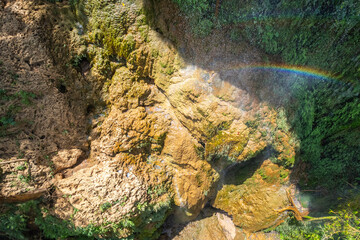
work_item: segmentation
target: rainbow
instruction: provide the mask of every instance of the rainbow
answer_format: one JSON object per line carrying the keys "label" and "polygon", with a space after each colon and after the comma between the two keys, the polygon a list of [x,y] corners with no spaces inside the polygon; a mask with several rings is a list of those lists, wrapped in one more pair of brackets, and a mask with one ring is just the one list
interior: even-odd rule
{"label": "rainbow", "polygon": [[253,69],[278,71],[280,72],[291,73],[308,77],[316,78],[325,80],[328,79],[335,80],[339,80],[339,78],[329,72],[318,69],[306,67],[304,66],[290,65],[280,64],[260,64],[255,63],[251,64],[242,64],[236,65],[230,68],[231,70],[246,69]]}

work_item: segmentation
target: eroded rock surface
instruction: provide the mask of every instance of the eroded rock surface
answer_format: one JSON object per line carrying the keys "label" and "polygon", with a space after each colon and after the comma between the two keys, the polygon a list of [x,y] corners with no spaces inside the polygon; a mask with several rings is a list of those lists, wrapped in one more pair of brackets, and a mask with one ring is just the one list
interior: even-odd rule
{"label": "eroded rock surface", "polygon": [[[28,191],[46,189],[51,198],[51,210],[47,213],[72,222],[74,227],[99,226],[108,229],[97,236],[103,237],[110,236],[112,230],[117,237],[135,236],[141,239],[155,238],[167,216],[172,213],[179,223],[195,220],[207,202],[226,212],[234,219],[221,214],[192,223],[177,239],[244,239],[244,235],[237,227],[251,233],[274,225],[286,214],[277,212],[290,204],[285,190],[289,182],[287,167],[292,167],[298,142],[290,131],[282,105],[283,98],[268,101],[273,92],[264,86],[273,76],[246,69],[233,67],[257,61],[262,54],[243,43],[236,45],[225,41],[215,34],[205,40],[207,51],[187,38],[176,45],[160,34],[160,29],[169,36],[183,33],[187,28],[172,22],[153,22],[144,9],[148,3],[128,2],[108,2],[101,4],[96,0],[85,1],[75,9],[63,2],[53,5],[45,4],[38,6],[36,2],[6,1],[0,13],[0,19],[7,23],[1,26],[0,39],[1,59],[5,67],[3,82],[5,91],[0,101],[7,101],[1,109],[1,114],[8,117],[7,133],[1,138],[0,151],[5,161],[15,159],[18,153],[28,161],[28,166],[19,167],[21,163],[13,163],[2,167],[1,197],[9,198]],[[252,171],[251,175],[245,174],[231,182],[226,180],[229,169],[237,164],[258,161],[262,154],[266,155]],[[10,175],[24,176],[24,170],[32,167],[28,185],[15,186]],[[23,107],[18,112],[6,115],[13,104]],[[154,10],[159,19],[166,19],[169,9],[162,14]],[[17,93],[17,87],[36,94]],[[39,39],[37,32],[42,36],[47,33],[46,42]],[[13,129],[11,119],[19,123]],[[168,27],[168,23],[173,23],[176,29]],[[187,53],[180,51],[184,46]],[[26,107],[28,101],[34,104]],[[154,24],[161,28],[156,31]]]}
{"label": "eroded rock surface", "polygon": [[75,165],[76,164],[83,153],[80,149],[73,149],[67,150],[69,149],[62,149],[64,150],[60,150],[57,155],[52,158],[52,162],[53,162],[55,167],[55,171],[60,171],[64,169],[69,168]]}
{"label": "eroded rock surface", "polygon": [[218,193],[214,202],[214,206],[219,209],[221,209],[233,216],[233,220],[236,225],[251,232],[255,232],[274,225],[282,218],[278,211],[291,204],[287,196],[285,186],[281,186],[280,181],[282,179],[286,176],[287,172],[268,160],[266,160],[252,176],[246,179],[243,183],[238,185],[232,184],[225,184]]}
{"label": "eroded rock surface", "polygon": [[173,238],[175,240],[183,240],[187,239],[200,240],[247,240],[245,239],[254,240],[275,240],[280,239],[276,233],[247,233],[236,227],[231,218],[221,213],[217,213],[212,216],[193,222],[187,225],[178,235]]}
{"label": "eroded rock surface", "polygon": [[0,8],[0,77],[1,81],[0,112],[1,117],[0,136],[0,158],[2,162],[12,162],[22,158],[23,161],[1,165],[3,172],[0,183],[1,198],[21,200],[24,195],[23,201],[39,197],[48,190],[51,185],[53,173],[51,159],[60,149],[77,148],[82,149],[85,142],[85,127],[83,111],[83,106],[80,102],[76,104],[71,104],[70,95],[64,94],[59,85],[61,81],[67,78],[54,64],[46,46],[46,40],[42,38],[44,29],[38,26],[43,26],[44,17],[47,13],[47,5],[39,5],[32,1],[2,1]]}

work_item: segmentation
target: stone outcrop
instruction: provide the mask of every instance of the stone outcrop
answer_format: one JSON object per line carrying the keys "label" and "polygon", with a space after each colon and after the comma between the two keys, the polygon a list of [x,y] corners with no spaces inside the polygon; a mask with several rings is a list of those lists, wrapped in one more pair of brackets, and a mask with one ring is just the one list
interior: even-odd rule
{"label": "stone outcrop", "polygon": [[[234,69],[237,65],[254,61],[262,55],[255,50],[253,57],[246,43],[231,45],[233,57],[227,58],[226,42],[215,35],[213,43],[207,38],[209,51],[200,53],[200,47],[189,40],[187,52],[195,52],[193,59],[180,51],[183,41],[175,45],[158,32],[167,27],[165,22],[153,23],[143,4],[137,2],[115,3],[89,0],[69,8],[66,2],[56,4],[58,11],[51,17],[44,13],[51,8],[45,4],[37,13],[48,21],[44,28],[50,32],[47,43],[36,48],[45,50],[48,45],[48,53],[36,54],[21,47],[30,58],[20,59],[24,73],[20,80],[25,79],[26,74],[35,74],[28,90],[42,89],[34,109],[26,110],[29,116],[34,116],[34,126],[30,132],[23,130],[18,144],[10,137],[2,138],[1,146],[11,141],[12,146],[2,151],[11,157],[19,150],[23,151],[31,166],[31,178],[36,180],[33,189],[53,189],[50,214],[64,220],[71,220],[75,227],[102,226],[109,230],[100,236],[135,237],[145,239],[154,238],[159,235],[160,228],[169,214],[173,214],[178,224],[196,219],[207,203],[228,213],[233,218],[220,214],[190,224],[189,228],[200,229],[196,239],[245,239],[238,227],[248,232],[257,231],[274,225],[287,214],[276,212],[290,204],[285,190],[289,182],[289,168],[293,165],[297,143],[288,126],[282,105],[267,101],[270,92],[262,86],[263,78],[270,77],[252,70]],[[9,198],[28,190],[11,186],[10,174],[19,164],[2,167],[6,175],[1,184],[1,195]],[[3,18],[9,18],[23,7],[22,17],[37,6],[33,3],[17,6],[21,1],[6,4],[7,13],[1,12]],[[232,173],[240,177],[229,183],[228,174],[233,167],[244,163],[257,163],[252,175],[241,174],[246,168]],[[52,67],[50,59],[59,64],[63,61],[69,62],[56,68],[48,76],[44,66],[46,62]],[[12,36],[0,38],[1,49],[11,43]],[[18,23],[13,36],[27,33],[21,29],[22,23]],[[186,231],[176,239],[187,239],[192,230]],[[1,31],[12,33],[6,23]],[[6,79],[8,87],[12,84],[9,75]],[[181,30],[175,29],[173,33],[178,35]],[[153,24],[160,24],[157,32]],[[44,83],[50,77],[54,79]]]}
{"label": "stone outcrop", "polygon": [[178,235],[173,238],[175,240],[196,239],[201,240],[247,240],[245,239],[254,240],[277,240],[281,238],[275,233],[264,233],[260,232],[256,233],[247,233],[236,227],[232,221],[230,217],[220,213],[217,213],[212,216],[193,222],[187,225]]}
{"label": "stone outcrop", "polygon": [[52,158],[52,161],[54,165],[55,169],[55,171],[59,171],[72,167],[76,164],[83,153],[80,149],[73,149],[67,150],[69,149],[62,149],[64,150],[60,150],[57,155]]}
{"label": "stone outcrop", "polygon": [[243,229],[251,232],[255,232],[275,225],[283,216],[277,211],[291,204],[286,194],[286,187],[281,185],[280,180],[286,181],[287,171],[280,168],[268,160],[266,160],[251,177],[247,178],[243,183],[238,185],[232,184],[224,184],[224,185],[217,195],[213,205],[217,208],[224,210],[232,216],[235,224]]}

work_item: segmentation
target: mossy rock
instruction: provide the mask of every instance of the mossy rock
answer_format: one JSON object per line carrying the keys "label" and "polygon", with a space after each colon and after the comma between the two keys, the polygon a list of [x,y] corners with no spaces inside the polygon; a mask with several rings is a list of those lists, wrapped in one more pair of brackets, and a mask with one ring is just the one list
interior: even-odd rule
{"label": "mossy rock", "polygon": [[128,59],[129,56],[131,52],[135,50],[136,43],[135,40],[134,36],[131,34],[126,35],[126,36],[121,43],[116,43],[116,54],[120,57],[124,57],[122,58]]}
{"label": "mossy rock", "polygon": [[226,131],[221,131],[213,137],[209,142],[207,142],[205,150],[206,158],[208,159],[212,157],[214,155],[227,155],[229,160],[235,160],[241,153],[244,149],[248,141],[249,136],[239,133],[230,133]]}
{"label": "mossy rock", "polygon": [[[279,218],[279,215],[276,209],[281,209],[289,205],[288,199],[285,189],[282,185],[287,183],[289,178],[289,170],[287,170],[282,167],[272,163],[268,160],[265,160],[261,166],[255,165],[245,165],[232,174],[230,181],[226,181],[230,184],[223,185],[222,189],[218,191],[213,206],[217,208],[225,211],[233,217],[234,224],[251,232],[261,230],[276,224]],[[253,167],[258,167],[251,176],[246,176],[243,171],[246,169],[253,172]],[[235,179],[239,173],[241,179]]]}

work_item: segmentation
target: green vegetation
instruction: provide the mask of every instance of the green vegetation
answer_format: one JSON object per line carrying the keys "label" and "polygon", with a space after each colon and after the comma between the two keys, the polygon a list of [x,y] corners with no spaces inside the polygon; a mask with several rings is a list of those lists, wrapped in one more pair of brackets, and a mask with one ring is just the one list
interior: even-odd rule
{"label": "green vegetation", "polygon": [[204,147],[200,145],[201,146],[194,145],[194,148],[198,157],[202,160],[206,159],[205,158],[205,149]]}
{"label": "green vegetation", "polygon": [[[358,138],[360,131],[360,100],[357,98],[358,90],[352,90],[348,85],[334,84],[319,82],[316,87],[306,86],[302,89],[297,91],[298,97],[298,102],[288,112],[292,119],[291,124],[301,141],[300,157],[304,161],[309,163],[311,167],[309,170],[309,183],[311,187],[319,185],[329,188],[335,188],[349,184],[356,184],[360,175],[360,161],[359,150],[360,142]],[[339,91],[340,95],[334,97],[334,91]]]}
{"label": "green vegetation", "polygon": [[26,229],[26,224],[27,220],[24,216],[24,215],[9,211],[5,214],[0,215],[0,236],[4,234],[9,237],[13,239],[16,239],[23,240],[27,239],[24,234],[24,232]]}
{"label": "green vegetation", "polygon": [[320,240],[321,239],[345,239],[352,240],[359,239],[360,235],[360,215],[359,211],[360,205],[360,197],[358,189],[354,189],[348,193],[346,197],[346,201],[338,206],[335,210],[330,210],[329,213],[324,216],[318,217],[313,217],[307,216],[304,221],[300,222],[296,220],[294,216],[289,217],[285,222],[274,229],[273,227],[264,231],[266,232],[275,230],[280,234],[280,238],[284,240],[297,239],[297,240],[310,239]]}
{"label": "green vegetation", "polygon": [[[360,180],[360,111],[359,88],[356,81],[360,76],[360,58],[358,52],[358,46],[360,41],[359,26],[360,2],[355,0],[337,1],[314,0],[242,1],[235,0],[221,1],[220,7],[216,7],[216,0],[173,0],[187,16],[196,36],[203,37],[210,33],[213,28],[231,27],[229,38],[235,42],[242,38],[269,54],[279,57],[284,63],[307,66],[332,72],[338,78],[351,84],[336,83],[322,79],[314,83],[305,78],[287,85],[294,98],[292,102],[279,112],[277,123],[278,129],[286,131],[290,129],[296,133],[301,142],[298,159],[308,164],[308,187],[325,187],[329,189],[358,184]],[[171,202],[167,200],[156,204],[145,202],[137,204],[135,212],[116,223],[106,222],[101,225],[90,225],[84,228],[76,228],[71,220],[61,220],[49,214],[40,202],[32,201],[22,204],[6,205],[0,211],[0,233],[14,239],[25,239],[28,232],[27,223],[34,223],[41,231],[43,236],[50,239],[81,238],[113,238],[127,234],[129,239],[147,239],[156,238],[171,206]],[[138,39],[129,30],[132,21],[128,11],[115,7],[114,1],[103,2],[96,0],[83,1],[69,0],[70,4],[75,8],[79,2],[85,13],[90,17],[87,26],[88,35],[86,41],[89,47],[86,54],[75,55],[69,63],[74,67],[79,67],[81,62],[86,58],[107,78],[114,69],[111,64],[123,61],[135,68],[142,59],[135,54]],[[320,223],[314,219],[308,222],[301,223],[292,218],[276,229],[283,239],[320,239],[324,238],[347,239],[356,239],[359,233],[359,214],[357,208],[343,208],[332,212],[333,216],[321,219]],[[245,136],[234,136],[226,132],[230,124],[225,122],[216,126],[210,123],[204,137],[207,141],[206,147],[195,147],[199,156],[203,159],[209,157],[213,161],[219,158],[231,160],[242,151],[247,140]],[[0,88],[0,104],[6,104],[6,112],[0,116],[0,135],[4,135],[7,129],[17,124],[16,115],[25,106],[29,106],[37,95],[23,91],[11,94]],[[129,150],[131,154],[161,152],[167,134],[163,134],[157,139],[146,139],[139,142],[136,148]],[[174,73],[175,69],[171,64],[159,62],[168,76]],[[162,195],[165,190],[157,187],[147,190],[154,198]],[[141,24],[146,24],[146,18],[139,21],[142,40],[146,41],[147,37],[146,28],[141,28]],[[258,120],[250,120],[245,124],[254,131],[259,125]],[[99,207],[103,213],[117,203],[106,202]],[[264,180],[270,180],[261,168],[258,172]],[[283,180],[288,177],[288,172],[282,171],[279,176]],[[15,73],[8,73],[15,82],[20,76]],[[30,178],[23,175],[18,176],[24,182],[29,182]],[[195,176],[200,186],[202,180],[200,175]],[[154,51],[150,55],[155,58],[160,54]],[[157,144],[159,148],[151,149],[152,144]],[[199,113],[205,117],[206,113],[200,109]],[[295,157],[288,160],[293,165]],[[61,0],[47,0],[55,3]],[[65,129],[63,135],[70,134]],[[290,119],[289,126],[286,119]],[[16,170],[26,169],[21,167]]]}
{"label": "green vegetation", "polygon": [[155,200],[160,196],[166,193],[167,191],[168,193],[168,188],[166,186],[162,185],[155,185],[157,186],[149,187],[147,191],[148,195],[150,195],[151,199],[154,199]]}
{"label": "green vegetation", "polygon": [[203,37],[207,35],[215,25],[214,23],[215,15],[214,17],[215,12],[215,8],[214,8],[216,0],[201,0],[197,1],[187,0],[172,0],[180,6],[181,10],[186,13],[195,34],[200,37]]}
{"label": "green vegetation", "polygon": [[105,212],[107,209],[111,208],[112,204],[110,202],[106,202],[102,204],[101,203],[100,208],[101,212]]}
{"label": "green vegetation", "polygon": [[21,100],[22,104],[29,106],[31,103],[31,99],[33,99],[37,96],[34,93],[28,92],[21,90],[14,95],[19,98]]}
{"label": "green vegetation", "polygon": [[347,239],[351,240],[356,239],[360,236],[360,219],[359,215],[357,211],[344,210],[340,210],[335,212],[331,211],[332,216],[323,217],[317,218],[317,221],[314,220],[316,218],[310,218],[314,221],[299,222],[293,217],[288,218],[285,223],[277,227],[275,230],[279,233],[282,240],[299,240],[310,239],[314,240],[329,239]]}
{"label": "green vegetation", "polygon": [[211,122],[206,126],[205,132],[206,136],[205,137],[209,140],[215,136],[220,132],[224,130],[227,130],[230,126],[231,122],[228,122],[224,121],[219,124],[215,124]]}
{"label": "green vegetation", "polygon": [[205,160],[215,162],[221,159],[225,161],[235,162],[237,157],[241,154],[248,141],[248,136],[236,134],[237,133],[229,133],[218,129],[224,129],[222,128],[217,128],[216,135],[207,141],[205,149]]}
{"label": "green vegetation", "polygon": [[25,164],[23,164],[15,168],[18,169],[16,170],[22,171],[26,169],[27,167],[26,168]]}
{"label": "green vegetation", "polygon": [[312,1],[306,0],[250,1],[240,2],[235,0],[221,1],[216,17],[216,0],[203,0],[195,2],[191,0],[173,0],[187,16],[195,34],[200,35],[208,35],[213,28],[231,27],[229,38],[235,41],[237,37],[245,38],[251,43],[271,54],[280,55],[287,64],[295,64],[311,66],[336,73],[341,76],[348,76],[352,79],[360,76],[357,70],[359,66],[359,55],[356,55],[357,47],[360,37],[358,30],[360,4],[357,0],[335,1],[316,0]]}
{"label": "green vegetation", "polygon": [[70,62],[71,64],[74,68],[79,68],[82,61],[84,61],[86,58],[87,60],[87,58],[86,54],[81,54],[79,55],[74,55],[71,60]]}
{"label": "green vegetation", "polygon": [[3,136],[9,133],[7,132],[8,128],[18,125],[17,124],[16,120],[16,115],[25,107],[31,106],[33,99],[37,96],[33,93],[21,90],[17,92],[13,93],[9,93],[6,89],[0,89],[0,104],[4,107],[2,108],[3,112],[0,115],[0,136]]}
{"label": "green vegetation", "polygon": [[269,177],[265,174],[265,173],[264,169],[260,168],[262,169],[260,169],[257,171],[264,181],[265,180]]}
{"label": "green vegetation", "polygon": [[29,183],[31,180],[31,176],[27,175],[18,175],[18,179],[22,182],[25,183]]}
{"label": "green vegetation", "polygon": [[153,151],[160,154],[164,146],[167,134],[167,132],[163,132],[165,133],[160,134],[160,136],[156,137],[151,139],[152,143],[156,145],[157,147],[154,148]]}
{"label": "green vegetation", "polygon": [[[106,222],[101,225],[91,224],[83,228],[79,227],[75,227],[71,220],[62,220],[50,214],[47,209],[43,207],[41,202],[35,200],[20,204],[7,204],[1,206],[0,217],[0,236],[6,236],[12,239],[28,239],[28,234],[30,230],[26,227],[28,222],[34,223],[41,231],[40,235],[49,239],[66,239],[70,238],[81,239],[110,239],[155,239],[160,235],[159,228],[163,223],[167,216],[172,203],[168,200],[154,204],[150,204],[146,202],[137,206],[137,211],[125,217],[120,221],[116,223],[110,222]],[[111,203],[106,203],[101,206],[108,208]],[[74,209],[74,215],[78,210]]]}
{"label": "green vegetation", "polygon": [[259,122],[256,120],[249,120],[245,122],[245,125],[249,128],[251,128],[251,131],[255,131],[259,125]]}

